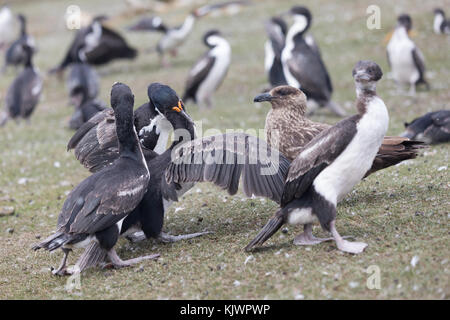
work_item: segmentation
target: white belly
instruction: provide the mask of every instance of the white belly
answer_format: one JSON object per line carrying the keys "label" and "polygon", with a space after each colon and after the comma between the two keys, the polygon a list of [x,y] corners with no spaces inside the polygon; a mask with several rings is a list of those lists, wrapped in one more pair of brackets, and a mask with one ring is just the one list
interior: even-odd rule
{"label": "white belly", "polygon": [[389,117],[385,106],[383,102],[380,98],[376,97],[367,105],[368,110],[357,125],[357,133],[353,139],[347,147],[336,160],[318,175],[313,184],[317,192],[324,196],[330,203],[337,204],[364,176],[371,167],[374,159],[381,145],[388,127]]}
{"label": "white belly", "polygon": [[412,52],[415,47],[413,42],[408,38],[403,39],[396,39],[390,42],[387,48],[391,65],[392,72],[392,76],[395,81],[404,84],[411,84],[416,82],[419,78],[419,72],[416,67],[413,59]]}
{"label": "white belly", "polygon": [[230,48],[223,47],[221,48],[215,47],[210,53],[215,56],[214,64],[209,73],[199,87],[196,94],[196,100],[200,103],[202,103],[215,92],[222,82],[227,72],[230,62]]}
{"label": "white belly", "polygon": [[303,208],[299,209],[295,209],[290,212],[288,216],[288,222],[289,224],[298,225],[298,224],[302,225],[306,224],[315,223],[318,221],[317,216],[312,214],[312,209],[310,208]]}

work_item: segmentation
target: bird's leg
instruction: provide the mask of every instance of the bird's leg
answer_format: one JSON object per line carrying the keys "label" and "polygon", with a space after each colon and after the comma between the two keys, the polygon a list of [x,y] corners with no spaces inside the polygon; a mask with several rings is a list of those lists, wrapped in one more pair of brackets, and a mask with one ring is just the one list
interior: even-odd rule
{"label": "bird's leg", "polygon": [[71,251],[71,249],[66,248],[62,248],[64,255],[61,261],[60,266],[56,269],[52,268],[52,274],[55,275],[63,276],[69,274],[67,273],[66,264],[68,256]]}
{"label": "bird's leg", "polygon": [[164,55],[161,55],[160,62],[161,60],[161,65],[165,68],[166,68],[170,67],[170,63],[169,63]]}
{"label": "bird's leg", "polygon": [[169,243],[176,242],[181,240],[185,240],[201,236],[203,235],[212,233],[213,232],[206,231],[205,232],[191,233],[193,234],[175,235],[177,236],[172,235],[162,232],[160,234],[157,238],[157,240],[158,240],[165,243]]}
{"label": "bird's leg", "polygon": [[[159,254],[155,254],[146,256],[142,256],[140,257],[127,260],[121,260],[121,259],[117,254],[114,248],[110,250],[109,250],[107,254],[108,257],[113,267],[118,268],[128,267],[146,260],[151,260],[156,259],[160,256]],[[108,268],[109,265],[104,266]]]}
{"label": "bird's leg", "polygon": [[296,245],[313,245],[318,244],[325,241],[330,241],[334,239],[333,237],[327,238],[317,238],[313,236],[312,231],[313,225],[311,224],[305,224],[304,227],[304,232],[295,237],[293,243]]}
{"label": "bird's leg", "polygon": [[367,246],[367,244],[362,242],[350,242],[345,240],[340,236],[335,227],[335,220],[333,220],[330,224],[330,230],[333,236],[337,246],[339,250],[350,253],[357,254],[361,253]]}
{"label": "bird's leg", "polygon": [[319,106],[319,105],[316,101],[309,99],[307,102],[307,116],[311,116],[312,115],[318,110]]}
{"label": "bird's leg", "polygon": [[176,57],[177,55],[177,50],[176,49],[172,49],[171,51],[170,49],[170,55],[171,53],[172,57]]}

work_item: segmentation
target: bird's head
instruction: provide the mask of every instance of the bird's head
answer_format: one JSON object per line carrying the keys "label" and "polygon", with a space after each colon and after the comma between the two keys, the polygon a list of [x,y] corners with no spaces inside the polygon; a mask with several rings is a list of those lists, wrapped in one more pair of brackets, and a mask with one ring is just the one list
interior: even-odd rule
{"label": "bird's head", "polygon": [[190,135],[190,139],[194,139],[194,123],[188,114],[186,113],[183,102],[178,96],[174,90],[168,86],[160,83],[152,83],[148,88],[148,96],[150,101],[150,105],[154,108],[156,112],[166,118],[172,125],[175,130],[182,129],[186,129]]}
{"label": "bird's head", "polygon": [[440,8],[435,8],[433,11],[435,16],[440,16],[445,17],[445,15],[444,11]]}
{"label": "bird's head", "polygon": [[301,90],[291,86],[283,85],[284,86],[279,86],[272,89],[268,92],[263,93],[258,95],[254,98],[254,102],[262,102],[267,101],[271,103],[273,109],[284,108],[293,108],[303,113],[303,115],[306,111],[306,103],[307,99],[305,94]]}
{"label": "bird's head", "polygon": [[401,26],[405,28],[408,33],[411,30],[412,26],[412,21],[411,17],[407,14],[402,14],[398,16],[397,20],[398,26]]}
{"label": "bird's head", "polygon": [[116,114],[120,108],[123,113],[128,112],[132,112],[134,104],[134,96],[130,88],[125,84],[117,82],[112,85],[111,94],[110,98],[111,106],[114,110]]}
{"label": "bird's head", "polygon": [[356,86],[357,90],[366,90],[375,91],[376,87],[376,83],[381,79],[383,74],[381,69],[378,64],[372,61],[368,60],[361,60],[356,63],[352,71],[352,75],[354,79]]}
{"label": "bird's head", "polygon": [[225,41],[220,31],[216,30],[210,30],[205,33],[203,37],[203,40],[206,46],[212,48]]}
{"label": "bird's head", "polygon": [[282,16],[286,15],[290,15],[292,16],[294,20],[294,24],[295,24],[300,26],[297,32],[304,32],[308,29],[311,24],[312,19],[312,15],[310,11],[307,7],[303,6],[295,6],[290,9],[290,10],[283,13],[282,12]]}

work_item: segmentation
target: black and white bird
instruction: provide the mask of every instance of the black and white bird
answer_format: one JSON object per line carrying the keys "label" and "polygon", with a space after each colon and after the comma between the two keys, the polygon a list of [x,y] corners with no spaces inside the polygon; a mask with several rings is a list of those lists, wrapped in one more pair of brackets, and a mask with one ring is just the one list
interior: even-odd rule
{"label": "black and white bird", "polygon": [[281,55],[285,45],[287,30],[287,26],[284,20],[280,17],[273,17],[264,23],[265,30],[269,38],[265,44],[265,71],[268,77],[271,87],[288,84],[284,75],[282,62],[281,61]]}
{"label": "black and white bird", "polygon": [[[173,127],[175,135],[175,141],[170,148],[166,148],[168,137],[161,137],[165,142],[163,152],[155,152],[159,147],[157,142],[153,150],[145,147],[154,144],[154,135],[147,135],[141,138],[142,149],[151,176],[146,193],[139,205],[135,208],[125,220],[122,226],[121,233],[133,241],[139,241],[149,238],[154,238],[166,242],[172,242],[199,236],[209,232],[202,232],[175,236],[162,232],[162,228],[165,214],[173,201],[177,201],[179,197],[192,187],[193,183],[176,184],[172,183],[168,184],[164,179],[164,173],[170,162],[172,150],[179,142],[193,139],[195,135],[193,122],[184,110],[182,102],[177,95],[175,91],[168,86],[158,83],[149,85],[148,93],[151,104],[158,114],[152,118],[152,123],[145,128],[153,132],[154,127],[158,128],[161,123],[158,118],[163,117]],[[100,123],[97,130],[91,131],[76,144],[75,153],[82,164],[94,172],[110,165],[118,156],[117,148],[112,137],[110,124]],[[93,141],[88,135],[92,132],[100,133],[99,142]],[[135,114],[135,128],[141,127],[141,123],[136,124],[136,112]],[[68,149],[72,148],[73,140],[77,139],[71,138]],[[145,107],[140,110],[149,110],[149,107]],[[144,113],[138,115],[142,117]],[[104,134],[105,138],[100,135]]]}
{"label": "black and white bird", "polygon": [[[167,148],[170,133],[175,129],[182,129],[184,122],[183,118],[189,118],[185,111],[177,105],[173,106],[163,103],[165,96],[173,94],[169,86],[158,83],[153,83],[147,87],[149,102],[145,103],[134,111],[134,125],[141,144],[143,148],[154,151],[158,154],[162,154]],[[68,150],[74,149],[75,155],[79,162],[93,173],[114,161],[117,157],[118,153],[118,148],[115,124],[114,111],[110,108],[98,113],[77,130],[68,143]],[[181,117],[174,117],[174,111],[179,110]]]}
{"label": "black and white bird", "polygon": [[24,45],[26,57],[24,64],[25,68],[14,80],[7,92],[5,100],[5,110],[0,116],[0,126],[4,126],[9,118],[15,119],[22,118],[28,120],[39,101],[43,85],[43,80],[38,70],[34,67],[32,62],[33,50],[30,46]]}
{"label": "black and white bird", "polygon": [[168,52],[172,54],[172,56],[176,56],[178,48],[187,40],[192,31],[197,18],[197,14],[194,9],[185,19],[182,25],[176,27],[170,28],[163,24],[162,20],[159,20],[159,24],[155,22],[155,29],[159,29],[162,30],[163,34],[161,38],[157,43],[156,50],[160,57],[161,64],[164,66],[168,66],[169,64],[165,56]]}
{"label": "black and white bird", "polygon": [[113,60],[118,59],[134,59],[137,55],[137,51],[128,45],[125,39],[115,31],[103,25],[102,22],[107,18],[104,16],[98,16],[93,19],[92,23],[88,26],[78,30],[62,62],[56,67],[49,71],[52,73],[55,72],[61,72],[72,63],[82,61],[94,65],[100,65],[108,63]]}
{"label": "black and white bird", "polygon": [[433,29],[436,34],[450,34],[450,19],[446,19],[445,12],[440,8],[436,8],[434,11],[434,16]]}
{"label": "black and white bird", "polygon": [[1,7],[0,12],[0,49],[2,49],[14,39],[15,35],[15,21],[14,16],[9,7],[5,5]]}
{"label": "black and white bird", "polygon": [[[119,155],[112,165],[105,167],[84,180],[72,190],[65,201],[58,219],[56,232],[40,243],[33,246],[33,250],[44,249],[51,251],[61,248],[64,254],[61,264],[58,269],[52,270],[54,274],[63,275],[73,272],[78,273],[89,267],[96,266],[109,260],[114,267],[127,267],[145,260],[155,258],[159,255],[145,256],[124,261],[120,259],[114,248],[119,236],[123,222],[129,214],[140,202],[146,191],[150,176],[133,124],[133,111],[134,97],[129,87],[120,83],[115,83],[111,91],[111,105],[115,112],[117,134],[119,149]],[[68,270],[66,266],[67,257],[71,250],[80,247],[86,249],[72,270]]]}
{"label": "black and white bird", "polygon": [[230,64],[231,56],[231,48],[228,42],[218,30],[210,30],[204,35],[203,40],[206,46],[210,48],[194,65],[189,72],[183,97],[183,100],[186,102],[191,99],[201,107],[212,108],[213,104],[212,100],[212,96],[222,83],[227,73]]}
{"label": "black and white bird", "polygon": [[98,113],[106,109],[106,107],[98,100],[89,96],[88,88],[82,85],[76,87],[71,90],[71,101],[76,109],[69,122],[69,127],[72,129],[77,130],[85,123]]}
{"label": "black and white bird", "polygon": [[410,38],[408,34],[412,27],[412,21],[410,16],[406,14],[403,14],[397,17],[397,25],[387,46],[387,57],[389,65],[391,69],[392,77],[399,86],[405,85],[409,85],[409,95],[415,95],[417,85],[424,84],[429,90],[429,85],[425,78],[425,66],[424,57],[420,50]]}
{"label": "black and white bird", "polygon": [[12,43],[10,47],[7,50],[5,56],[5,60],[3,68],[3,72],[9,65],[15,66],[24,65],[28,57],[28,55],[24,47],[27,46],[31,48],[34,53],[35,49],[35,42],[32,36],[28,35],[27,30],[26,21],[26,17],[20,13],[17,17],[20,23],[20,35],[18,39]]}
{"label": "black and white bird", "polygon": [[440,111],[430,112],[424,115],[415,119],[409,123],[405,123],[406,130],[400,136],[406,137],[410,139],[415,139],[423,141],[426,143],[431,144],[439,143],[450,142],[450,110],[438,110]]}
{"label": "black and white bird", "polygon": [[[381,145],[388,127],[389,119],[387,108],[384,103],[376,94],[376,83],[382,78],[382,72],[379,66],[371,61],[359,61],[355,66],[352,73],[355,81],[357,96],[357,107],[358,113],[339,122],[335,125],[323,131],[308,143],[290,165],[281,200],[281,207],[245,249],[249,250],[263,243],[269,238],[285,223],[304,225],[304,232],[295,238],[294,244],[301,245],[315,244],[325,241],[334,239],[339,250],[355,254],[360,253],[364,250],[367,244],[360,242],[350,242],[343,239],[336,230],[336,205],[366,174],[371,167],[375,157]],[[324,230],[331,232],[333,237],[326,239],[315,238],[312,234],[312,225],[318,221]]]}
{"label": "black and white bird", "polygon": [[306,95],[308,99],[309,108],[312,112],[318,107],[328,107],[335,113],[340,116],[344,116],[345,112],[339,105],[331,100],[333,89],[330,77],[323,61],[317,45],[312,37],[307,37],[305,33],[309,29],[312,19],[312,15],[308,8],[301,6],[296,6],[287,11],[293,17],[294,21],[287,34],[284,48],[281,55],[284,75],[288,85],[301,89]]}

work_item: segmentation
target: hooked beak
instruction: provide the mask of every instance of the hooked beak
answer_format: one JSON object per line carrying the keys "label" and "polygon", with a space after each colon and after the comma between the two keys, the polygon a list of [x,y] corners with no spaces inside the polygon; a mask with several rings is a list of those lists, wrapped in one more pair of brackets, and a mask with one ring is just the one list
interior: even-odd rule
{"label": "hooked beak", "polygon": [[253,101],[255,102],[259,102],[270,101],[274,98],[273,97],[270,93],[264,93],[257,95],[254,99]]}
{"label": "hooked beak", "polygon": [[179,99],[178,105],[172,108],[172,110],[176,111],[178,113],[189,122],[189,123],[194,124],[194,123],[190,116],[184,111],[183,107],[183,103]]}

